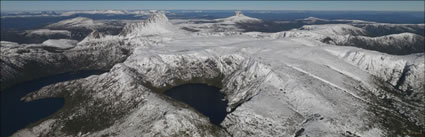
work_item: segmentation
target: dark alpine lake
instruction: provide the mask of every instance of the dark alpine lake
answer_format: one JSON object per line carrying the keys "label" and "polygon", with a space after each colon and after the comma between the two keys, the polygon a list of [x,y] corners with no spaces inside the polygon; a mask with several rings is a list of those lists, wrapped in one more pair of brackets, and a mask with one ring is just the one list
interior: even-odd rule
{"label": "dark alpine lake", "polygon": [[227,102],[224,98],[224,94],[221,93],[219,88],[211,86],[204,84],[186,84],[180,86],[174,87],[166,91],[165,94],[177,100],[185,103],[189,105],[204,115],[208,117],[213,124],[218,125],[223,121],[227,114],[226,110]]}
{"label": "dark alpine lake", "polygon": [[106,71],[90,70],[86,70],[84,71],[72,72],[60,74],[43,78],[22,83],[13,86],[2,91],[1,92],[1,136],[4,137],[9,136],[20,129],[24,128],[30,124],[38,121],[49,116],[59,110],[64,104],[64,98],[52,98],[44,99],[28,102],[24,102],[20,100],[24,96],[29,93],[37,90],[45,86],[56,83],[66,81],[83,78],[87,77],[91,75],[95,75],[104,73]]}

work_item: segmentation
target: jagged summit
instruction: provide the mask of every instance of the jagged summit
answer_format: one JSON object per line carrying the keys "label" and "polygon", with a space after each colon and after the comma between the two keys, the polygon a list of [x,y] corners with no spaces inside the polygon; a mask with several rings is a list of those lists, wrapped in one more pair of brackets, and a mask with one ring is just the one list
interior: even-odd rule
{"label": "jagged summit", "polygon": [[164,13],[160,12],[155,12],[146,20],[142,22],[134,23],[127,24],[123,29],[120,35],[124,36],[128,36],[133,35],[131,36],[148,35],[153,35],[167,33],[172,32],[172,25],[168,20],[168,19]]}
{"label": "jagged summit", "polygon": [[144,22],[149,23],[168,23],[168,19],[166,15],[162,12],[157,12],[153,13],[150,17],[151,18],[149,18]]}
{"label": "jagged summit", "polygon": [[97,31],[98,30],[94,30],[85,38],[100,38],[105,36],[106,35],[102,33]]}
{"label": "jagged summit", "polygon": [[235,11],[234,15],[230,17],[221,19],[217,19],[217,21],[221,21],[227,24],[242,23],[251,23],[260,22],[263,20],[259,19],[246,16],[240,11]]}
{"label": "jagged summit", "polygon": [[246,16],[240,11],[235,11],[234,16]]}
{"label": "jagged summit", "polygon": [[93,30],[90,34],[85,37],[80,43],[88,42],[89,41],[102,38],[105,37],[105,34],[102,33],[96,30]]}

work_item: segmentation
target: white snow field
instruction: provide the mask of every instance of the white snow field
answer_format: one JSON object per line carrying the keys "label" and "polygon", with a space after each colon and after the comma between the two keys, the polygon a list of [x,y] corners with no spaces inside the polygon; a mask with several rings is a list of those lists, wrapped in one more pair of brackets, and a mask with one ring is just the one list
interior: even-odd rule
{"label": "white snow field", "polygon": [[51,24],[45,27],[48,28],[82,28],[93,29],[103,27],[107,25],[102,22],[96,21],[92,19],[84,17],[78,17],[74,18],[65,20],[55,23]]}
{"label": "white snow field", "polygon": [[44,41],[42,44],[49,47],[53,47],[61,49],[67,49],[72,48],[76,46],[78,42],[77,40],[61,39],[51,39]]}
{"label": "white snow field", "polygon": [[[47,86],[22,98],[26,101],[55,97],[65,97],[65,107],[46,119],[17,132],[12,136],[19,137],[42,136],[197,136],[224,136],[245,137],[249,136],[314,137],[330,137],[353,136],[370,137],[405,136],[407,133],[420,133],[424,125],[424,53],[419,51],[405,55],[395,55],[349,46],[337,46],[338,43],[350,41],[349,37],[360,37],[372,45],[397,47],[382,38],[369,38],[365,29],[348,24],[312,25],[293,30],[274,33],[242,32],[230,22],[238,22],[253,21],[261,23],[259,19],[248,17],[239,12],[230,18],[218,19],[216,23],[203,23],[197,24],[190,20],[168,20],[164,13],[158,12],[146,21],[128,24],[119,35],[114,36],[101,34],[94,32],[73,48],[56,53],[8,42],[2,42],[1,67],[2,81],[14,81],[18,82],[30,79],[23,72],[26,62],[39,62],[44,66],[49,66],[46,71],[61,72],[86,69],[108,69],[106,73],[76,80],[63,82]],[[178,103],[162,94],[166,89],[186,83],[202,83],[219,87],[228,102],[228,114],[219,127],[209,122],[208,118],[192,108]],[[410,34],[397,34],[386,37],[407,43],[415,37],[423,40],[423,36]],[[185,31],[183,27],[201,29],[197,32]],[[215,31],[225,23],[226,31]],[[331,38],[334,42],[322,42],[327,37]],[[44,71],[43,75],[53,75]],[[402,49],[412,45],[405,44]]]}

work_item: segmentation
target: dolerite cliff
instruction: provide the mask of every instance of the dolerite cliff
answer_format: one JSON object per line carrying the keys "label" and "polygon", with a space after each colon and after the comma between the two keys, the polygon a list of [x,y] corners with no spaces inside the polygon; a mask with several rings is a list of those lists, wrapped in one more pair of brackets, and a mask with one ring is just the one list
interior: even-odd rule
{"label": "dolerite cliff", "polygon": [[165,14],[161,13],[162,14],[154,14],[149,18],[146,20],[142,22],[136,23],[127,24],[123,29],[120,35],[128,37],[147,36],[151,35],[164,34],[169,33],[173,33],[173,27],[169,21]]}
{"label": "dolerite cliff", "polygon": [[[12,136],[204,136],[293,136],[297,137],[348,136],[376,137],[381,136],[403,136],[407,133],[423,133],[424,117],[423,91],[424,79],[424,53],[399,56],[348,46],[337,46],[322,41],[326,37],[341,38],[347,35],[363,36],[368,32],[350,25],[325,26],[308,26],[295,30],[275,33],[241,32],[187,32],[169,22],[163,13],[154,13],[151,18],[139,23],[127,24],[120,35],[97,37],[94,31],[87,39],[70,49],[54,49],[54,51],[6,42],[2,42],[2,51],[7,51],[1,56],[2,66],[2,84],[6,81],[21,81],[36,77],[28,69],[41,73],[67,71],[71,68],[82,69],[106,69],[110,72],[81,79],[63,82],[47,86],[24,97],[23,100],[28,101],[54,97],[65,97],[65,106],[55,114],[35,125],[30,126],[17,132]],[[167,89],[187,83],[202,83],[219,87],[228,102],[227,115],[221,125],[214,125],[203,115],[188,105],[178,102],[163,94]]]}
{"label": "dolerite cliff", "polygon": [[80,44],[87,43],[89,43],[97,40],[98,41],[103,39],[103,37],[104,39],[106,35],[102,33],[97,31],[98,30],[94,30],[89,34],[81,41],[80,40]]}

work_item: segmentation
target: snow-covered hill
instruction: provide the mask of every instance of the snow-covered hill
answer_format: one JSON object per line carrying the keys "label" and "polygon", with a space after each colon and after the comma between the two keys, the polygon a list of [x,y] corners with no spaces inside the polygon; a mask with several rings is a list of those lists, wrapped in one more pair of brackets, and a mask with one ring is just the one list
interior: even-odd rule
{"label": "snow-covered hill", "polygon": [[308,24],[312,24],[310,25],[317,24],[350,24],[373,24],[377,22],[374,22],[361,20],[357,20],[341,19],[337,19],[333,20],[325,19],[314,17],[307,17],[307,18],[295,20],[298,22]]}
{"label": "snow-covered hill", "polygon": [[424,38],[423,36],[411,33],[403,33],[386,35],[378,37],[371,37],[367,35],[371,32],[364,29],[356,27],[352,25],[346,24],[326,24],[324,25],[306,25],[302,27],[288,31],[284,31],[272,34],[264,33],[251,32],[246,34],[254,37],[271,38],[275,39],[294,38],[303,38],[321,42],[319,45],[328,44],[343,46],[352,46],[372,50],[378,51],[390,54],[401,55],[405,55],[415,53],[424,53]]}
{"label": "snow-covered hill", "polygon": [[83,11],[79,10],[81,11],[69,11],[59,14],[62,16],[71,16],[77,14],[92,14],[115,15],[126,15],[130,14],[141,15],[150,15],[150,11],[144,10],[111,10],[99,10]]}
{"label": "snow-covered hill", "polygon": [[71,19],[65,20],[46,26],[46,28],[75,28],[83,28],[92,29],[104,26],[105,25],[104,23],[95,21],[89,18],[83,17],[76,17]]}
{"label": "snow-covered hill", "polygon": [[298,29],[300,30],[304,30],[315,33],[328,36],[337,35],[351,35],[355,36],[360,35],[366,35],[367,33],[366,31],[360,28],[355,27],[350,25],[344,24],[327,24],[323,25],[306,25]]}
{"label": "snow-covered hill", "polygon": [[[25,101],[56,97],[64,97],[66,106],[58,112],[46,119],[17,132],[13,136],[176,136],[304,136],[319,137],[360,136],[365,137],[404,136],[406,132],[420,133],[424,122],[424,92],[424,53],[397,56],[355,47],[358,43],[348,46],[339,46],[334,44],[347,45],[353,43],[353,37],[363,40],[366,45],[393,48],[395,44],[404,49],[424,39],[414,34],[407,33],[378,37],[368,37],[368,31],[363,28],[347,24],[308,25],[297,29],[275,33],[242,32],[235,25],[221,31],[215,31],[210,27],[225,28],[222,22],[215,20],[210,22],[194,21],[171,21],[162,13],[155,13],[147,20],[127,24],[119,35],[103,35],[95,30],[73,48],[58,51],[37,47],[37,44],[20,44],[2,41],[1,74],[2,87],[40,77],[73,70],[92,69],[104,69],[109,71],[101,75],[49,85],[24,97]],[[189,83],[202,83],[220,87],[228,102],[227,115],[223,122],[218,126],[211,123],[208,118],[193,109],[164,96],[163,92],[172,87]],[[189,31],[185,27],[195,28],[200,31]],[[237,16],[247,17],[237,12]],[[76,129],[73,125],[83,125]]]}
{"label": "snow-covered hill", "polygon": [[[353,46],[367,49],[374,50],[386,53],[398,55],[403,55],[415,53],[424,53],[425,46],[424,45],[425,39],[423,36],[411,33],[401,33],[399,34],[395,34],[387,35],[379,37],[355,36],[349,36],[342,40],[338,41],[333,41],[338,45]],[[332,41],[331,39],[330,42]]]}
{"label": "snow-covered hill", "polygon": [[[40,29],[43,30],[49,30],[54,32],[60,30],[68,31],[70,36],[67,38],[80,41],[84,39],[86,37],[93,31],[99,32],[105,34],[113,35],[117,35],[121,31],[125,24],[124,21],[108,20],[94,20],[89,18],[83,17],[75,17],[75,18],[63,20],[43,27],[48,29]],[[57,37],[47,38],[49,39],[63,39],[63,37],[55,38]]]}
{"label": "snow-covered hill", "polygon": [[412,33],[417,34],[423,36],[425,36],[425,24],[397,24],[379,23],[371,23],[367,24],[352,24],[357,27],[362,28],[368,32],[368,36],[381,36],[393,34],[406,33]]}

